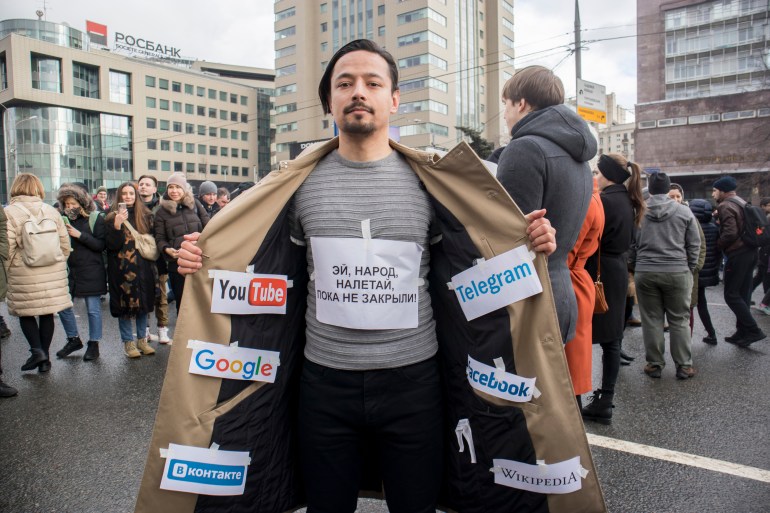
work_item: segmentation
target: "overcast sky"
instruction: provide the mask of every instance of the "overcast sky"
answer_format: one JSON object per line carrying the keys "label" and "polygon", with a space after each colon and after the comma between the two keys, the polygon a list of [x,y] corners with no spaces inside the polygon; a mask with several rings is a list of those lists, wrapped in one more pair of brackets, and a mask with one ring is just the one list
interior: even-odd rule
{"label": "overcast sky", "polygon": [[[211,61],[260,67],[273,68],[274,51],[273,18],[273,0],[125,0],[120,2],[104,0],[47,0],[47,20],[57,22],[64,22],[84,31],[86,19],[108,25],[108,39],[112,45],[114,31],[128,33],[181,49],[181,55]],[[582,39],[587,50],[582,53],[582,79],[605,85],[608,92],[616,92],[620,106],[632,109],[636,99],[636,41],[634,37],[593,42],[588,41],[629,36],[636,34],[636,2],[632,0],[581,0]],[[515,12],[516,67],[537,64],[554,67],[564,82],[568,97],[575,94],[575,75],[574,56],[568,54],[569,45],[574,39],[574,0],[513,0]],[[17,18],[35,18],[35,11],[43,7],[43,0],[0,0],[0,19]]]}

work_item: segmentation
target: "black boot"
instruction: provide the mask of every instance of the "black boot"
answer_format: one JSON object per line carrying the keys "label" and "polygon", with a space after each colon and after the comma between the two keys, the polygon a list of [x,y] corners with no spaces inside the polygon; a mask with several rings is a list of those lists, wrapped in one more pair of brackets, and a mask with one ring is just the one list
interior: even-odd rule
{"label": "black boot", "polygon": [[45,353],[42,349],[36,348],[32,348],[30,357],[21,368],[22,371],[26,371],[33,370],[43,363],[47,361],[48,359]]}
{"label": "black boot", "polygon": [[86,351],[83,357],[83,361],[89,361],[93,360],[98,359],[100,355],[99,352],[99,345],[98,341],[88,341]]}
{"label": "black boot", "polygon": [[589,404],[582,409],[581,412],[584,420],[588,420],[607,425],[611,423],[613,406],[612,401],[614,393],[608,393],[601,390],[596,390],[590,400]]}
{"label": "black boot", "polygon": [[5,339],[11,336],[11,332],[2,316],[0,316],[0,339]]}
{"label": "black boot", "polygon": [[70,355],[70,354],[83,348],[83,344],[79,336],[74,337],[67,338],[67,342],[63,348],[56,353],[57,358],[64,358]]}

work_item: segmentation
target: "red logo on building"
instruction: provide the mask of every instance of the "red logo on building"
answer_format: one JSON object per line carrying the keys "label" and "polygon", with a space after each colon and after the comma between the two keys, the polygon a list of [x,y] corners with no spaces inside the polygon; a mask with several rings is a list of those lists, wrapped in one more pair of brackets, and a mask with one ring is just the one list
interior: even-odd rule
{"label": "red logo on building", "polygon": [[107,46],[107,26],[90,21],[86,19],[86,29],[92,43]]}

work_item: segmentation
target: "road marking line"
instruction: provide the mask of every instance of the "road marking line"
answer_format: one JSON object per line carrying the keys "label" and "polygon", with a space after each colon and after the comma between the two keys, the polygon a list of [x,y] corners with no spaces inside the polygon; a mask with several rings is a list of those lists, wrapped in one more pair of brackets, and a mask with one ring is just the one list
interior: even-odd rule
{"label": "road marking line", "polygon": [[589,443],[596,446],[625,452],[633,454],[714,471],[763,482],[770,483],[770,471],[715,459],[661,448],[587,433]]}

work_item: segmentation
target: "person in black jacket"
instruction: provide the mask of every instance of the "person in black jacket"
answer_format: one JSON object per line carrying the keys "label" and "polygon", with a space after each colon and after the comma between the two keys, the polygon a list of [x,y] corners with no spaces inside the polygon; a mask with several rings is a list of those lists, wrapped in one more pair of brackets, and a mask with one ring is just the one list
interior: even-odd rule
{"label": "person in black jacket", "polygon": [[162,258],[165,258],[168,264],[169,280],[175,299],[178,313],[181,306],[184,282],[184,277],[179,274],[177,266],[178,251],[184,239],[184,235],[202,231],[209,219],[205,209],[199,201],[195,199],[183,173],[173,173],[168,179],[166,192],[160,200],[160,207],[155,213],[154,227],[156,242]]}
{"label": "person in black jacket", "polygon": [[625,324],[625,308],[628,283],[628,253],[632,243],[634,231],[640,225],[645,206],[642,196],[640,167],[617,154],[605,154],[600,157],[597,166],[600,173],[597,180],[605,216],[605,223],[600,242],[600,249],[586,262],[586,268],[596,281],[600,263],[601,278],[609,310],[603,314],[594,314],[592,321],[592,342],[602,347],[602,387],[595,391],[589,403],[581,410],[584,419],[607,424],[611,423],[615,385],[619,371],[621,345]]}
{"label": "person in black jacket", "polygon": [[213,217],[220,209],[220,206],[217,201],[217,185],[210,181],[204,181],[199,187],[198,200],[204,208],[209,218]]}
{"label": "person in black jacket", "polygon": [[[74,184],[63,184],[58,193],[58,203],[71,239],[72,251],[68,258],[69,291],[73,299],[80,296],[84,299],[88,313],[89,331],[88,347],[83,357],[84,362],[99,358],[99,342],[102,336],[102,322],[100,297],[107,292],[105,270],[102,255],[105,248],[105,220],[86,190]],[[58,358],[64,358],[83,347],[73,309],[69,308],[58,313],[68,341],[63,348],[56,353]]]}
{"label": "person in black jacket", "polygon": [[703,342],[710,344],[717,344],[716,332],[709,313],[705,293],[705,289],[710,286],[716,286],[719,282],[719,269],[722,258],[722,254],[717,245],[719,230],[714,222],[712,213],[713,207],[707,199],[696,199],[691,201],[689,206],[695,217],[699,222],[704,234],[706,246],[706,256],[704,264],[698,275],[698,294],[697,309],[700,319],[707,331],[707,336],[703,338]]}
{"label": "person in black jacket", "polygon": [[[126,356],[130,358],[139,358],[142,354],[151,355],[156,352],[149,344],[146,336],[147,316],[154,308],[156,293],[155,261],[146,260],[137,249],[134,238],[125,223],[129,223],[140,234],[152,234],[151,214],[139,197],[138,190],[134,183],[127,182],[118,187],[116,198],[110,212],[105,219],[108,262],[108,275],[110,298],[110,311],[112,316],[117,318]],[[136,341],[133,334],[132,319],[136,319]]]}

